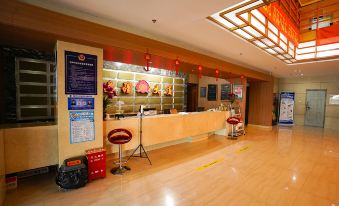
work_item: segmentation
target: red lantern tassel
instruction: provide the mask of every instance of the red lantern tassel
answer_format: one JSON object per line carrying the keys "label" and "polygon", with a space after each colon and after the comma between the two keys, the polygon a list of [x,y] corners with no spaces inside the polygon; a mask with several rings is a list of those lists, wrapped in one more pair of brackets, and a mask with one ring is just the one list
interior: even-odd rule
{"label": "red lantern tassel", "polygon": [[198,78],[200,79],[202,76],[202,67],[200,64],[198,67]]}
{"label": "red lantern tassel", "polygon": [[219,70],[217,68],[215,71],[216,79],[216,81],[218,81],[219,75]]}
{"label": "red lantern tassel", "polygon": [[146,71],[149,71],[149,67],[151,59],[151,54],[147,52],[144,54],[144,58],[146,62],[146,69],[144,66],[144,70]]}
{"label": "red lantern tassel", "polygon": [[179,69],[179,65],[180,63],[178,59],[175,60],[175,65],[176,75],[178,75]]}

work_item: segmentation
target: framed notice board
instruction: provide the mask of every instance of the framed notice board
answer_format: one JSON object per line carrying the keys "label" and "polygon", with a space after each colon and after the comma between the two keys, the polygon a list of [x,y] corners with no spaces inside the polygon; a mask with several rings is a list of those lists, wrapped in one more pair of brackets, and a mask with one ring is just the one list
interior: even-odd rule
{"label": "framed notice board", "polygon": [[208,87],[208,92],[207,97],[208,101],[216,101],[217,99],[217,85],[215,84],[209,84]]}
{"label": "framed notice board", "polygon": [[201,98],[204,97],[206,98],[206,87],[200,87],[200,96]]}
{"label": "framed notice board", "polygon": [[85,54],[74,52],[69,51],[65,51],[65,94],[72,94],[93,95],[97,95],[97,56],[95,55]]}
{"label": "framed notice board", "polygon": [[231,91],[232,87],[231,84],[222,84],[221,87],[221,92],[220,99],[223,100],[230,100],[230,94],[233,92]]}

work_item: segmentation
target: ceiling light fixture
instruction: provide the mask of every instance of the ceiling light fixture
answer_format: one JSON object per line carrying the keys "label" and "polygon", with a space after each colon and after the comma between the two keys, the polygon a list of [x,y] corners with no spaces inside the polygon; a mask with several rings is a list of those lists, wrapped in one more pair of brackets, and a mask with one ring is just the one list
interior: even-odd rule
{"label": "ceiling light fixture", "polygon": [[[298,42],[299,34],[299,30],[288,16],[286,15],[277,2],[269,0],[246,0],[213,14],[206,18],[219,26],[237,35],[270,54],[288,64],[305,62],[325,58],[335,58],[339,56],[339,42],[331,42],[324,45],[319,44],[318,40],[300,43]],[[339,33],[336,37],[339,40]],[[333,26],[332,30],[337,30]]]}

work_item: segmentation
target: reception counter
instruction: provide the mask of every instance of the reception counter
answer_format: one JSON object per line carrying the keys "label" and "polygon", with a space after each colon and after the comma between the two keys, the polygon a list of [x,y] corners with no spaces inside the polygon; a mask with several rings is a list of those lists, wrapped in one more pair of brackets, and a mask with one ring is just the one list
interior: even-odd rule
{"label": "reception counter", "polygon": [[[149,150],[155,149],[183,142],[194,141],[207,137],[217,131],[226,134],[225,127],[226,129],[225,123],[228,116],[228,112],[219,111],[215,112],[197,112],[181,114],[166,114],[150,116],[144,116],[142,122],[143,145]],[[117,147],[113,147],[107,140],[106,135],[112,130],[118,128],[124,128],[130,130],[133,136],[132,140],[124,146],[124,150],[130,150],[136,148],[139,143],[139,133],[140,117],[129,117],[118,120],[113,119],[104,121],[105,146],[109,154],[117,151]]]}

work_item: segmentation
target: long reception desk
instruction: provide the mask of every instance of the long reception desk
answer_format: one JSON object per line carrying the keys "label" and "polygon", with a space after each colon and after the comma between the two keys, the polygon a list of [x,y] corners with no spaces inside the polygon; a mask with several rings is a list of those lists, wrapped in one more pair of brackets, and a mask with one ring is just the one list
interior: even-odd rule
{"label": "long reception desk", "polygon": [[[150,150],[175,144],[206,138],[211,134],[217,133],[227,135],[226,126],[226,120],[229,113],[222,111],[218,111],[216,112],[197,112],[181,114],[166,114],[150,116],[144,116],[142,120],[142,142],[145,147]],[[131,141],[122,148],[125,150],[130,150],[136,148],[139,143],[139,137],[140,117],[129,117],[118,120],[113,119],[104,121],[105,146],[109,154],[117,152],[117,148],[112,146],[107,140],[107,134],[112,130],[118,128],[124,128],[130,130],[133,136]]]}

